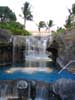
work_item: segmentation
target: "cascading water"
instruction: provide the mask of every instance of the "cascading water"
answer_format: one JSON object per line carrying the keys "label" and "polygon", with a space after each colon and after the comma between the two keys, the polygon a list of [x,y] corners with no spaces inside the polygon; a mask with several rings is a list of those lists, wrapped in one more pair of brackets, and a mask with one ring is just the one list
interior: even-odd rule
{"label": "cascading water", "polygon": [[25,36],[13,36],[12,39],[13,46],[12,51],[12,66],[14,66],[19,63],[24,63],[25,61],[24,62],[25,58],[24,56],[25,44]]}
{"label": "cascading water", "polygon": [[[24,70],[22,71],[26,70],[25,71],[27,70],[24,68],[28,67],[26,68],[30,67],[33,68],[31,67],[36,67],[36,68],[39,67],[39,68],[38,69],[38,71],[42,71],[41,70],[43,71],[44,70],[41,68],[40,67],[44,67],[46,68],[47,65],[46,64],[48,60],[50,60],[48,57],[47,53],[46,55],[46,49],[47,39],[49,38],[45,37],[37,37],[27,36],[29,37],[24,37],[24,41],[22,42],[24,42],[26,47],[25,54],[25,67],[21,67],[19,71]],[[0,97],[10,96],[14,95],[14,97],[17,96],[17,89],[16,85],[13,84],[13,86],[6,83],[5,83],[3,88],[3,85],[0,85]],[[42,87],[41,85],[41,87],[37,85],[36,90],[36,98],[42,98],[46,97],[47,94],[46,91],[47,90],[46,87]],[[15,59],[15,53],[16,49],[15,48],[16,44],[20,43],[19,44],[21,43],[17,41],[19,41],[19,37],[14,37],[13,42],[13,64],[14,66],[15,62],[16,57]],[[7,73],[9,74],[14,72],[12,71],[16,70],[16,73],[18,68],[19,67],[15,67],[13,66],[13,70],[10,68],[12,70],[8,70]],[[31,84],[29,84],[28,93],[28,98],[30,98]],[[29,69],[29,72],[33,71]],[[37,69],[34,68],[36,72]],[[47,71],[49,70],[47,69],[46,69]],[[23,73],[25,73],[24,71]]]}
{"label": "cascading water", "polygon": [[[16,36],[14,37],[13,38],[13,50],[11,51],[13,51],[12,55],[13,61],[12,60],[13,64],[13,67],[16,63],[16,52],[17,54],[16,49],[16,45],[20,45],[21,43],[20,44],[21,40],[24,45],[25,43],[25,49],[26,47],[24,55],[25,57],[25,66],[28,67],[46,67],[46,64],[47,60],[51,60],[48,58],[48,56],[46,52],[46,48],[48,37],[40,37],[28,36],[24,37],[20,36]],[[22,60],[21,58],[20,60]]]}
{"label": "cascading water", "polygon": [[47,38],[45,37],[35,37],[29,36],[31,37],[26,37],[26,50],[25,54],[26,62],[25,66],[30,67],[46,67],[46,60],[49,60],[48,56],[46,52],[46,50]]}
{"label": "cascading water", "polygon": [[[10,67],[10,68],[6,66],[1,68],[0,73],[0,80],[4,80],[2,81],[0,81],[0,100],[9,100],[8,97],[11,98],[9,97],[13,98],[11,100],[13,100],[15,98],[19,99],[17,98],[19,97],[16,83],[19,79],[23,78],[21,79],[27,80],[27,82],[31,82],[29,83],[28,84],[28,92],[26,91],[25,90],[23,94],[24,96],[26,92],[28,96],[27,99],[28,97],[28,100],[30,100],[51,100],[49,99],[48,99],[49,87],[50,86],[45,87],[47,86],[42,82],[40,86],[40,82],[42,81],[45,81],[52,82],[58,79],[62,77],[68,78],[69,79],[70,74],[71,76],[71,78],[75,79],[72,74],[69,73],[68,72],[66,77],[66,72],[62,74],[61,75],[60,77],[57,75],[60,75],[54,72],[50,74],[50,72],[52,72],[56,66],[52,65],[54,66],[53,70],[52,67],[50,70],[50,66],[46,65],[48,60],[50,61],[50,59],[46,53],[46,46],[48,38],[49,37],[34,37],[30,36],[28,37],[15,37],[13,41],[13,64],[15,63],[16,55],[15,50],[16,52],[16,50],[15,46],[18,45],[18,47],[21,43],[25,45],[26,47],[24,54],[25,56],[25,66],[21,67],[23,66],[15,67],[17,66]],[[35,92],[35,99],[31,99],[31,93],[32,93],[31,91]],[[31,88],[31,83],[32,80],[35,81],[35,85],[34,83],[33,86],[35,88]],[[6,97],[6,99],[2,99],[2,97]],[[37,68],[32,68],[32,67],[36,67]],[[26,100],[26,99],[23,98],[23,100]],[[22,94],[22,90],[20,93]],[[46,67],[47,67],[49,68],[46,69]],[[54,94],[53,97],[51,98],[54,98]],[[56,100],[54,99],[52,99],[52,100]],[[43,67],[45,68],[41,68],[42,67]],[[20,98],[19,100],[21,100]],[[57,100],[59,100],[58,98]],[[75,100],[74,98],[73,100]],[[28,68],[29,67],[31,68]],[[7,81],[4,81],[5,80]]]}
{"label": "cascading water", "polygon": [[39,86],[39,84],[36,88],[36,96],[37,100],[39,99],[46,100],[48,99],[48,88],[47,87],[42,85],[43,86]]}
{"label": "cascading water", "polygon": [[[14,81],[12,85],[12,82],[4,83],[0,83],[0,100],[8,100],[8,98],[19,98],[19,100],[24,100],[24,99],[27,100],[48,100],[48,93],[49,95],[48,86],[47,88],[46,84],[40,83],[36,83],[36,81],[32,81],[35,83],[24,81],[26,80],[21,80],[17,81]],[[33,96],[35,94],[34,98],[36,99],[30,99],[33,98],[32,94]],[[27,98],[27,99],[24,98],[28,97]],[[20,97],[21,95],[21,99]],[[22,98],[23,96],[23,99]]]}
{"label": "cascading water", "polygon": [[14,97],[17,96],[17,91],[16,86],[12,86],[14,85],[7,83],[3,82],[5,83],[0,83],[0,98],[4,98],[7,97],[15,95],[14,96]]}

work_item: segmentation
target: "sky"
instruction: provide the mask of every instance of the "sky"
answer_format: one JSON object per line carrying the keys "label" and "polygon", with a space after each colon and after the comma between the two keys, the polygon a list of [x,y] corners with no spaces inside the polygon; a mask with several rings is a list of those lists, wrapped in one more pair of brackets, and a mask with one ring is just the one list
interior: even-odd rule
{"label": "sky", "polygon": [[22,15],[21,7],[23,7],[23,4],[27,1],[29,2],[31,6],[31,10],[33,15],[33,21],[29,22],[31,21],[28,21],[26,27],[28,30],[38,30],[37,25],[39,22],[39,21],[43,21],[48,22],[49,20],[53,20],[54,25],[52,29],[52,30],[57,28],[58,27],[62,27],[65,23],[65,19],[66,21],[67,17],[69,14],[67,9],[70,8],[70,9],[72,8],[72,4],[75,3],[75,0],[0,0],[0,6],[9,6],[12,11],[15,12],[15,13],[17,17],[17,21],[18,21],[23,24],[23,19],[18,15],[20,14]]}

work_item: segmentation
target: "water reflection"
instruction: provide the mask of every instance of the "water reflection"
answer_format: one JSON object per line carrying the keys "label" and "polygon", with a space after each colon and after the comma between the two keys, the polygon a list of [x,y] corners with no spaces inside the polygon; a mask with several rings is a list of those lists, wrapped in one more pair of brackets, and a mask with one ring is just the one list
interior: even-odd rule
{"label": "water reflection", "polygon": [[50,73],[54,70],[52,68],[44,67],[45,68],[39,67],[24,67],[26,68],[18,67],[19,68],[13,67],[15,68],[10,68],[4,72],[10,74],[11,74],[15,72],[19,72],[19,71],[23,73],[27,73],[30,74],[38,72],[41,72]]}

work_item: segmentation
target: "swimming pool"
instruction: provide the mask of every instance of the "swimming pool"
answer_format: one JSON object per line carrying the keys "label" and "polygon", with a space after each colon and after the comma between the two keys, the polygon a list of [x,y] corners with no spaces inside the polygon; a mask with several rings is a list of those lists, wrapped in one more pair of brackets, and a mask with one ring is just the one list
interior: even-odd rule
{"label": "swimming pool", "polygon": [[47,65],[49,67],[26,67],[25,65],[25,67],[21,65],[16,65],[12,67],[10,66],[5,66],[0,68],[0,80],[12,80],[21,79],[32,80],[36,80],[41,81],[48,82],[52,83],[50,82],[54,82],[59,79],[63,78],[67,79],[71,79],[75,80],[75,74],[73,74],[65,69],[64,71],[59,74],[59,72],[58,74],[59,68],[57,68],[58,66],[52,62],[51,62],[47,63]]}

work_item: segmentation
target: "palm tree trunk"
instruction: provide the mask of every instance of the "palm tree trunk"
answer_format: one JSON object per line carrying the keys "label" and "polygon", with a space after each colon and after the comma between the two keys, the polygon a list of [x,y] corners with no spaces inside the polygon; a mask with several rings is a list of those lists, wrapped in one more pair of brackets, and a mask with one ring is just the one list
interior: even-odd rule
{"label": "palm tree trunk", "polygon": [[26,29],[26,19],[24,19],[24,29]]}

